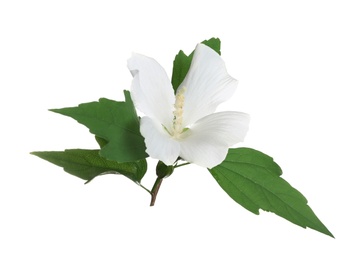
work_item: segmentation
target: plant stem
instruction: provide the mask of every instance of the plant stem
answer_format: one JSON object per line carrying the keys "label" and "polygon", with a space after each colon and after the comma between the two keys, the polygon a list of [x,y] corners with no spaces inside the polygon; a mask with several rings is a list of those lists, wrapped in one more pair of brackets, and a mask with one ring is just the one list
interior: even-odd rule
{"label": "plant stem", "polygon": [[173,167],[176,168],[190,164],[188,161],[187,163],[179,164],[178,164],[175,166]]}
{"label": "plant stem", "polygon": [[[159,161],[156,167],[156,175],[158,176],[151,190],[152,191],[147,190],[146,188],[142,186],[145,190],[149,191],[151,195],[151,201],[150,206],[154,206],[156,199],[158,193],[163,180],[165,178],[169,176],[173,173],[174,169],[175,168],[190,164],[189,162],[188,162],[174,166],[175,165],[166,165],[161,161]],[[178,160],[175,162],[176,163]]]}
{"label": "plant stem", "polygon": [[150,206],[154,206],[158,192],[162,183],[163,179],[164,178],[157,177],[156,181],[155,182],[151,191],[151,201]]}

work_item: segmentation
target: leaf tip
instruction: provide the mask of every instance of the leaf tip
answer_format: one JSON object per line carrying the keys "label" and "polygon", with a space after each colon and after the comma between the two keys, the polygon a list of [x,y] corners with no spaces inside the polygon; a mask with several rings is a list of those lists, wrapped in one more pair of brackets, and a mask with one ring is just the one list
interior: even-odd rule
{"label": "leaf tip", "polygon": [[211,48],[220,55],[221,55],[221,41],[220,39],[216,37],[213,37],[207,40],[203,40],[205,41],[201,42]]}
{"label": "leaf tip", "polygon": [[130,91],[126,90],[124,90],[124,92],[125,102],[129,102],[132,101],[131,96],[131,95]]}
{"label": "leaf tip", "polygon": [[62,113],[62,109],[48,109],[48,111],[59,114],[63,114],[64,116],[64,113]]}
{"label": "leaf tip", "polygon": [[335,239],[334,235],[327,229],[328,228],[324,226],[324,230],[317,230],[325,234],[326,235],[330,236],[331,238]]}
{"label": "leaf tip", "polygon": [[28,154],[36,156],[40,157],[41,152],[35,151],[33,151]]}

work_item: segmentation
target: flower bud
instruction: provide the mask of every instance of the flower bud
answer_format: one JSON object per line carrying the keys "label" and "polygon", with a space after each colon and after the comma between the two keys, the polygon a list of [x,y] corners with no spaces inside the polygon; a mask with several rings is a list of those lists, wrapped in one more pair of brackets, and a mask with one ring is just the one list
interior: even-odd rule
{"label": "flower bud", "polygon": [[169,166],[164,164],[162,161],[159,161],[156,167],[156,173],[159,178],[164,178],[169,176],[173,173],[174,169],[174,166],[172,165]]}

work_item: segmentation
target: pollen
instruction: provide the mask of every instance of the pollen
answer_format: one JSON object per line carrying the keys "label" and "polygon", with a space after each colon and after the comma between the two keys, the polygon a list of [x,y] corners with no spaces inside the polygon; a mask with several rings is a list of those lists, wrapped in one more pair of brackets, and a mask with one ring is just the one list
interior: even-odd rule
{"label": "pollen", "polygon": [[183,123],[183,110],[185,98],[184,94],[186,90],[186,89],[185,85],[178,90],[178,91],[176,95],[176,100],[174,106],[175,110],[173,112],[174,117],[173,122],[172,136],[175,138],[179,138],[181,134],[182,134],[184,130]]}

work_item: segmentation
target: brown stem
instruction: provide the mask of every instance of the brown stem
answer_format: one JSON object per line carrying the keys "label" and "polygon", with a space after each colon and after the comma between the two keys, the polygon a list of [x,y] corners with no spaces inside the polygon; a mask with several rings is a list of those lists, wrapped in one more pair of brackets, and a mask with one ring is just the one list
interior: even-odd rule
{"label": "brown stem", "polygon": [[158,192],[162,183],[163,179],[164,178],[160,178],[158,176],[151,191],[151,201],[150,206],[154,206]]}

